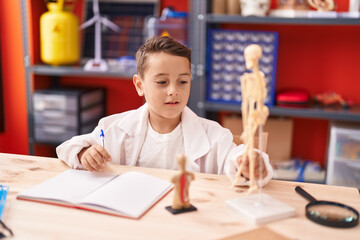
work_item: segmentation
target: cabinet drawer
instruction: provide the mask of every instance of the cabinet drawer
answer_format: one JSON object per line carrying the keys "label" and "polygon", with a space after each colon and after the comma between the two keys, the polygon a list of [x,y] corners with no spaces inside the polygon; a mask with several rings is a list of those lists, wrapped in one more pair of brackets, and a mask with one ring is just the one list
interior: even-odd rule
{"label": "cabinet drawer", "polygon": [[342,123],[335,123],[335,122],[331,124],[330,136],[330,140],[329,144],[328,151],[327,174],[326,183],[335,185],[356,187],[360,188],[360,129],[358,124]]}
{"label": "cabinet drawer", "polygon": [[36,126],[37,125],[45,124],[62,126],[74,128],[78,128],[80,126],[90,122],[97,121],[104,116],[104,109],[103,104],[100,104],[82,111],[79,114],[75,112],[70,112],[59,110],[53,110],[35,111],[34,116]]}
{"label": "cabinet drawer", "polygon": [[343,186],[355,187],[360,189],[360,162],[344,161],[337,161],[335,162],[334,163],[334,168],[336,169],[331,180],[328,184]]}
{"label": "cabinet drawer", "polygon": [[34,102],[34,107],[35,111],[54,110],[74,111],[75,112],[93,105],[100,102],[104,101],[104,89],[93,89],[89,90],[85,89],[47,89],[45,90],[39,90],[35,91],[33,98]]}
{"label": "cabinet drawer", "polygon": [[53,143],[58,144],[63,142],[77,135],[89,133],[96,127],[97,123],[98,122],[94,122],[81,127],[82,128],[68,128],[64,126],[50,125],[46,125],[44,124],[35,126],[35,141],[40,142]]}

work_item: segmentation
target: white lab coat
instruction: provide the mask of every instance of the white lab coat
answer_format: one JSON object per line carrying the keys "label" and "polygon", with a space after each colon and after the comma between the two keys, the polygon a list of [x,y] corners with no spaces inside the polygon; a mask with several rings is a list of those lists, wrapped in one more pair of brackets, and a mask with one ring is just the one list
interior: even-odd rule
{"label": "white lab coat", "polygon": [[[92,133],[76,136],[58,146],[56,150],[58,157],[68,164],[72,168],[82,169],[83,167],[76,155],[84,148],[96,144],[102,144],[100,137],[101,128],[104,130],[105,138],[105,148],[112,158],[112,163],[135,166],[142,148],[146,135],[148,120],[148,107],[146,103],[138,109],[118,114],[111,115],[100,120],[98,126],[94,129]],[[187,170],[195,172],[215,173],[220,174],[226,173],[230,179],[234,178],[236,171],[236,158],[243,154],[244,149],[243,145],[237,146],[233,143],[233,137],[231,133],[228,129],[224,128],[214,121],[199,117],[186,106],[182,114],[181,121],[183,133],[185,155],[187,156]],[[273,172],[267,155],[263,154],[268,174],[265,179],[260,182],[260,185],[264,185],[271,179]],[[159,159],[159,161],[167,161],[167,159]]]}

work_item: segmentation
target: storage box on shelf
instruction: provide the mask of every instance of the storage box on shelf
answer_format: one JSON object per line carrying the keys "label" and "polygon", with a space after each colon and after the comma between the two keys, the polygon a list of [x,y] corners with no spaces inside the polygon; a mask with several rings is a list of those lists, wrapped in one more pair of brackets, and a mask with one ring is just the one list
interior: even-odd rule
{"label": "storage box on shelf", "polygon": [[[264,131],[268,133],[268,138],[267,149],[266,151],[269,156],[272,166],[279,162],[288,162],[291,158],[291,143],[293,135],[293,123],[292,119],[288,118],[268,118],[266,122],[264,127]],[[242,119],[237,116],[232,115],[223,117],[222,126],[229,129],[233,135],[241,135],[243,130]]]}
{"label": "storage box on shelf", "polygon": [[104,89],[48,89],[46,90],[37,90],[34,94],[34,115],[35,141],[38,142],[51,143],[58,144],[76,135],[87,133],[92,131],[101,117],[103,117],[105,112],[104,101],[105,92]]}
{"label": "storage box on shelf", "polygon": [[156,16],[151,17],[146,20],[146,25],[144,28],[145,32],[145,37],[148,38],[157,35],[168,35],[172,37],[182,43],[188,46],[188,25],[187,20],[188,16],[187,12],[179,12],[175,11],[170,8],[164,8],[160,17],[154,17]]}
{"label": "storage box on shelf", "polygon": [[330,140],[328,150],[327,174],[326,183],[334,185],[347,186],[356,187],[360,189],[360,125],[348,124],[333,123],[331,126],[330,135]]}

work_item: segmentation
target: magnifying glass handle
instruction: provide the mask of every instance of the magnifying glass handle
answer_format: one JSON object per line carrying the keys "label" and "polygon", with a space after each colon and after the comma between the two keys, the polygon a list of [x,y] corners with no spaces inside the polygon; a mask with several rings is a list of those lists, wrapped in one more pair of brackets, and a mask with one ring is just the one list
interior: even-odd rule
{"label": "magnifying glass handle", "polygon": [[301,196],[305,198],[311,202],[317,202],[317,200],[312,196],[308,193],[302,188],[300,186],[296,186],[295,191],[301,195]]}

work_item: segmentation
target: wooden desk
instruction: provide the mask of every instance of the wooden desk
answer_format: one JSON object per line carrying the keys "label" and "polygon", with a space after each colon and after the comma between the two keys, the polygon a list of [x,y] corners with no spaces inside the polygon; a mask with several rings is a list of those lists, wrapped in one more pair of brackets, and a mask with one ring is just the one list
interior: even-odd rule
{"label": "wooden desk", "polygon": [[[164,207],[172,204],[173,190],[139,220],[134,220],[70,208],[19,200],[15,200],[17,193],[44,181],[67,169],[66,165],[58,159],[0,153],[0,183],[11,186],[3,216],[3,220],[13,231],[16,239],[139,239],[221,239],[259,228],[246,222],[241,216],[225,207],[225,200],[239,197],[244,194],[245,188],[230,189],[230,182],[226,176],[196,173],[196,180],[191,183],[190,196],[192,204],[197,207],[199,211],[176,215],[171,215]],[[262,191],[296,208],[296,216],[264,225],[266,229],[291,239],[360,239],[360,225],[350,229],[337,229],[319,225],[310,221],[305,217],[304,210],[307,201],[297,194],[294,189],[299,183],[272,180]],[[318,199],[342,202],[351,206],[360,211],[360,196],[357,189],[353,188],[301,183],[304,188]],[[131,170],[144,172],[165,179],[169,180],[175,172],[170,170],[141,168],[108,164],[107,171],[115,171],[119,173]]]}

